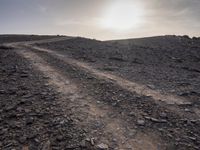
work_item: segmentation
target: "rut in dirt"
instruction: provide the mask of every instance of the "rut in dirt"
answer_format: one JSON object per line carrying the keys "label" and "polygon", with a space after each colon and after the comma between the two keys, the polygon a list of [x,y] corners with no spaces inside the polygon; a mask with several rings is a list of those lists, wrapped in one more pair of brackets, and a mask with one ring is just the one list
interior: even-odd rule
{"label": "rut in dirt", "polygon": [[[93,67],[86,63],[78,61],[65,55],[61,54],[51,50],[42,48],[35,46],[31,46],[25,45],[25,47],[30,47],[28,48],[34,49],[38,51],[45,52],[55,57],[57,57],[62,60],[68,64],[81,69],[90,74],[102,80],[107,80],[105,81],[111,82],[119,86],[128,91],[135,93],[142,96],[151,97],[156,101],[154,102],[159,104],[162,103],[166,103],[166,105],[165,106],[172,111],[181,115],[185,114],[185,111],[182,110],[175,106],[177,105],[182,106],[184,106],[182,107],[192,105],[192,102],[191,102],[187,99],[183,97],[178,96],[173,94],[167,93],[161,93],[160,91],[154,90],[151,89],[144,85],[140,84],[136,83],[138,82],[133,82],[109,73],[101,71],[98,70],[93,68]],[[200,113],[198,109],[194,109],[195,114],[199,117],[200,115]]]}

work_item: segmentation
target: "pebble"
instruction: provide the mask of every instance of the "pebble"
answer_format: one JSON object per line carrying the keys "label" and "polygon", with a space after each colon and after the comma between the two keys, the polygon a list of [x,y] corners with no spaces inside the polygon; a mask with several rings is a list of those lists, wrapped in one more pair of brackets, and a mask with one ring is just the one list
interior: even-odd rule
{"label": "pebble", "polygon": [[49,140],[45,142],[42,148],[42,150],[51,150],[51,145],[50,147],[51,144]]}
{"label": "pebble", "polygon": [[29,117],[26,121],[27,126],[28,124],[32,124],[34,122],[34,118],[33,117]]}
{"label": "pebble", "polygon": [[0,90],[0,94],[4,94],[6,92],[4,90]]}
{"label": "pebble", "polygon": [[190,139],[194,141],[196,141],[198,139],[194,137],[187,137]]}
{"label": "pebble", "polygon": [[167,123],[167,120],[163,119],[158,119],[150,117],[145,117],[145,119],[147,119],[153,122],[158,123]]}
{"label": "pebble", "polygon": [[185,103],[178,104],[176,105],[183,106],[192,106],[194,104],[191,102],[183,102]]}
{"label": "pebble", "polygon": [[153,122],[160,123],[164,123],[168,121],[161,119],[163,120],[161,120],[155,118],[151,118],[151,121]]}
{"label": "pebble", "polygon": [[95,143],[94,141],[96,140],[93,138],[91,138],[90,141],[93,146]]}
{"label": "pebble", "polygon": [[130,112],[129,115],[130,116],[134,116],[136,114],[134,112]]}
{"label": "pebble", "polygon": [[185,108],[184,111],[186,112],[190,112],[191,110],[187,108]]}
{"label": "pebble", "polygon": [[23,136],[19,138],[19,142],[23,144],[24,143],[26,143],[24,142],[28,139],[24,136]]}
{"label": "pebble", "polygon": [[56,138],[58,142],[59,141],[62,141],[63,140],[63,136],[61,135]]}
{"label": "pebble", "polygon": [[164,112],[163,111],[160,115],[160,117],[165,118],[167,117],[167,114]]}
{"label": "pebble", "polygon": [[25,113],[30,113],[32,111],[30,109],[26,108],[24,109]]}
{"label": "pebble", "polygon": [[137,124],[141,126],[144,126],[145,124],[145,120],[139,119],[141,120],[137,120]]}
{"label": "pebble", "polygon": [[155,86],[151,84],[148,84],[147,87],[149,87],[151,89],[155,89]]}
{"label": "pebble", "polygon": [[98,145],[97,144],[97,149],[102,150],[108,150],[108,145],[107,145],[103,143],[102,143]]}

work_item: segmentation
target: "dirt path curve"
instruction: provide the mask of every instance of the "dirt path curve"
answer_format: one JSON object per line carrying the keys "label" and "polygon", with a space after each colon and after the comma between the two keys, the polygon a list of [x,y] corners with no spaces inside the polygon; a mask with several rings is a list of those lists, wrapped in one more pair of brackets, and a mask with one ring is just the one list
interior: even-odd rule
{"label": "dirt path curve", "polygon": [[[40,57],[36,54],[30,51],[24,50],[18,50],[17,53],[30,61],[33,66],[37,69],[42,72],[45,76],[49,78],[49,85],[54,87],[56,90],[62,94],[62,98],[59,103],[61,107],[67,111],[71,110],[73,115],[74,119],[79,126],[87,131],[89,139],[92,140],[91,142],[93,145],[93,140],[97,141],[96,145],[103,143],[107,145],[111,148],[120,149],[124,150],[127,149],[150,150],[155,150],[159,148],[163,144],[160,140],[158,136],[157,136],[152,133],[144,133],[134,130],[136,129],[134,124],[131,125],[126,123],[120,116],[120,113],[114,110],[110,106],[106,105],[99,107],[93,98],[85,94],[80,91],[76,84],[72,83],[70,80],[57,70],[51,66]],[[117,118],[109,116],[110,112],[114,113],[117,117]]]}
{"label": "dirt path curve", "polygon": [[38,43],[44,43],[60,41],[66,40],[74,38],[75,37],[57,37],[59,38],[55,38],[43,40],[34,41],[26,42],[19,42],[6,44],[9,46],[13,46],[15,47],[19,45],[27,47],[36,49],[42,51],[44,51],[63,58],[64,57],[66,62],[72,65],[75,65],[82,68],[99,77],[105,79],[111,80],[122,87],[132,92],[135,92],[141,95],[149,96],[153,97],[153,99],[166,102],[168,104],[181,104],[185,105],[191,103],[184,98],[176,95],[175,95],[167,93],[162,93],[159,91],[150,89],[145,85],[139,84],[135,82],[132,82],[128,80],[122,78],[115,75],[114,75],[100,71],[97,70],[93,68],[89,65],[85,63],[81,62],[71,58],[67,58],[67,57],[57,53],[56,52],[49,49],[41,48],[36,46],[32,46],[32,44]]}
{"label": "dirt path curve", "polygon": [[[87,64],[68,57],[55,51],[30,45],[36,42],[28,43],[18,43],[11,44],[8,46],[18,47],[17,53],[27,59],[42,73],[49,78],[49,85],[52,86],[61,93],[62,97],[59,105],[67,111],[71,110],[75,121],[81,128],[85,129],[89,138],[91,143],[93,144],[93,138],[96,141],[95,146],[102,143],[108,145],[110,149],[120,149],[124,150],[129,149],[160,149],[160,146],[164,150],[166,146],[170,149],[168,146],[179,144],[179,147],[194,147],[198,144],[199,132],[197,127],[200,114],[198,110],[193,114],[186,112],[179,107],[183,107],[190,105],[191,102],[181,97],[167,93],[163,93],[151,89],[146,86],[130,81],[109,73],[100,71]],[[68,75],[64,73],[65,67],[68,68],[69,66],[76,71],[76,75],[81,72],[91,76],[98,80],[97,82],[102,81],[106,83],[111,83],[120,90],[124,92],[128,91],[130,94],[127,99],[127,102],[123,101],[120,104],[120,109],[118,109],[109,104],[105,103],[100,104],[95,98],[96,97],[83,90],[84,87],[80,87],[80,84],[71,79]],[[143,98],[141,102],[135,101],[131,102],[131,98],[135,95]],[[160,113],[165,110],[169,115],[166,120],[165,112],[164,115],[164,120],[160,119]],[[79,82],[83,82],[86,84],[90,84],[88,80],[83,79],[83,81],[81,76]],[[50,40],[44,40],[39,42],[49,42],[60,39],[52,39]],[[121,96],[119,91],[116,95],[109,94],[109,96]],[[131,111],[133,111],[132,118],[128,116]],[[142,126],[142,130],[139,129],[137,122]],[[97,93],[102,91],[97,89]],[[90,90],[95,86],[93,85]],[[63,37],[61,40],[65,40]],[[65,65],[61,65],[62,62]],[[109,114],[115,114],[113,116]],[[163,141],[167,139],[169,141]]]}
{"label": "dirt path curve", "polygon": [[[59,59],[72,66],[77,67],[100,79],[104,80],[108,82],[114,83],[114,84],[119,86],[126,90],[130,91],[131,92],[136,93],[142,96],[148,96],[152,97],[155,101],[155,103],[160,104],[160,102],[164,102],[167,109],[168,109],[181,116],[186,114],[184,110],[178,108],[177,105],[180,106],[185,106],[193,104],[188,100],[182,97],[179,97],[179,96],[167,93],[162,93],[159,91],[150,89],[145,85],[139,84],[135,82],[130,81],[112,74],[94,69],[93,67],[86,63],[70,58],[65,55],[59,53],[55,51],[53,51],[49,49],[41,48],[36,46],[28,45],[30,44],[26,44],[22,46],[24,46],[27,48],[34,49],[43,52],[45,52],[53,56],[53,57],[57,57]],[[195,114],[199,117],[200,115],[199,110],[195,108],[194,111]]]}
{"label": "dirt path curve", "polygon": [[63,55],[51,50],[42,48],[35,46],[31,46],[31,48],[41,51],[47,52],[55,56],[57,56],[63,60],[67,63],[71,65],[80,67],[80,68],[85,70],[98,77],[102,79],[111,81],[125,89],[131,91],[131,92],[135,92],[138,94],[146,96],[150,96],[154,99],[160,101],[162,101],[168,104],[177,104],[181,105],[181,104],[185,105],[190,103],[190,102],[183,98],[178,96],[166,93],[162,93],[158,91],[154,90],[151,89],[144,85],[136,83],[137,82],[132,82],[128,80],[122,78],[115,75],[110,74],[105,72],[99,71],[95,69],[89,65],[85,63],[81,62],[71,58],[69,58],[65,55]]}

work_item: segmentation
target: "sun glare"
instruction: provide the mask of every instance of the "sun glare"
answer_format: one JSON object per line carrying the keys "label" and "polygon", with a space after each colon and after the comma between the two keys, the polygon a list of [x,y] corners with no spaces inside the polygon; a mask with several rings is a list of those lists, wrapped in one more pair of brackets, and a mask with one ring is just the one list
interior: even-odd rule
{"label": "sun glare", "polygon": [[108,29],[116,31],[124,31],[132,29],[138,27],[144,20],[143,21],[144,9],[139,4],[133,1],[118,1],[116,2],[110,6],[109,7],[107,11],[105,12],[103,17],[101,20],[101,26]]}

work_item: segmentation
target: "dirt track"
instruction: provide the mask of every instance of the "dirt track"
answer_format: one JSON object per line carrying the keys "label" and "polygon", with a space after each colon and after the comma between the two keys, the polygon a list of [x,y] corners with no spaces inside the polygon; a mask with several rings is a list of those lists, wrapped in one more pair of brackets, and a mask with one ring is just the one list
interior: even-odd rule
{"label": "dirt track", "polygon": [[[6,64],[4,61],[9,58],[11,60],[10,55],[15,56],[15,55],[23,61],[18,64],[19,69],[25,61],[26,66],[24,70],[28,70],[28,74],[40,77],[35,79],[42,85],[52,89],[58,96],[53,98],[54,105],[46,113],[51,119],[59,110],[59,118],[61,123],[66,124],[66,130],[64,126],[60,127],[58,126],[55,130],[56,133],[52,133],[50,128],[39,122],[46,122],[44,118],[38,119],[38,117],[35,118],[36,123],[46,135],[45,140],[38,134],[33,138],[25,139],[21,144],[17,144],[19,148],[23,145],[24,148],[35,149],[49,147],[53,149],[97,149],[101,147],[104,149],[150,149],[154,150],[161,149],[199,149],[200,144],[199,141],[200,132],[199,128],[200,122],[199,108],[193,108],[190,100],[170,93],[163,93],[157,90],[150,89],[146,85],[128,80],[124,78],[120,77],[115,74],[111,74],[105,71],[99,70],[89,64],[72,58],[59,52],[30,45],[37,42],[21,43],[8,44],[15,49],[2,52],[2,63]],[[43,99],[39,98],[38,105],[45,107],[50,108]],[[67,144],[65,134],[71,134],[72,141]],[[33,140],[38,136],[38,146],[32,148]],[[66,131],[59,137],[57,133],[60,129]],[[45,40],[38,43],[52,42],[55,40]],[[184,111],[188,107],[195,113]],[[5,116],[9,111],[6,110],[1,113]],[[0,140],[4,142],[0,146],[5,147],[4,139]],[[48,126],[52,126],[46,117]],[[73,122],[70,127],[67,122],[69,122]],[[1,73],[6,76],[7,71]],[[45,92],[44,96],[51,93]],[[36,90],[33,85],[32,90]],[[6,137],[5,132],[2,137]],[[50,132],[45,132],[46,130],[50,130]],[[30,66],[33,70],[28,69]],[[33,125],[33,129],[37,128]],[[4,129],[5,124],[2,124]],[[13,132],[17,131],[14,128]],[[32,101],[35,107],[34,101]]]}

